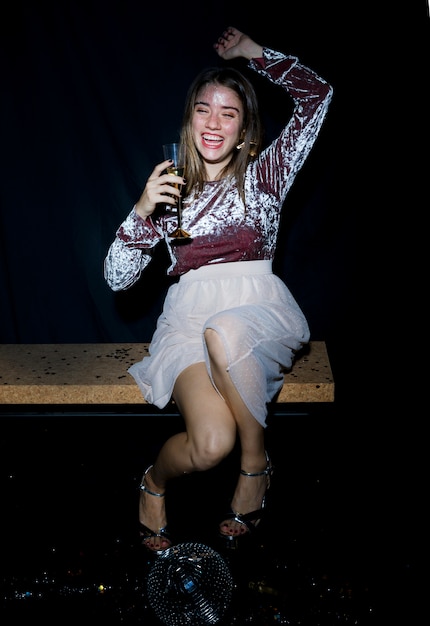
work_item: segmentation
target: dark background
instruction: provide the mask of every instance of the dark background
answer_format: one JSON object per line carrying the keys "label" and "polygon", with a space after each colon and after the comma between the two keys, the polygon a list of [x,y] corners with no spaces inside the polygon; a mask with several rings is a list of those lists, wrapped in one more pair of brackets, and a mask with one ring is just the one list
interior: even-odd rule
{"label": "dark background", "polygon": [[[63,0],[59,2],[15,0],[0,21],[0,113],[2,158],[0,192],[0,343],[137,342],[150,340],[169,281],[164,276],[166,260],[162,250],[141,281],[127,292],[114,294],[103,280],[103,261],[116,230],[138,198],[154,165],[162,159],[161,144],[177,138],[187,89],[195,74],[205,66],[223,64],[211,46],[226,26],[234,25],[264,45],[296,55],[334,86],[334,96],[324,126],[287,199],[274,269],[285,279],[309,320],[312,337],[327,343],[336,383],[336,400],[331,415],[308,422],[299,417],[272,425],[280,459],[287,452],[286,471],[300,495],[283,494],[289,479],[279,480],[279,507],[287,503],[294,514],[277,513],[277,527],[326,524],[340,546],[353,525],[355,534],[344,543],[353,546],[368,579],[376,578],[375,594],[388,593],[393,611],[397,609],[395,588],[402,591],[420,555],[418,530],[423,523],[423,467],[422,404],[418,405],[421,353],[415,349],[427,327],[418,318],[423,290],[415,286],[429,244],[418,246],[420,231],[426,239],[428,227],[420,222],[428,203],[425,150],[428,112],[428,2],[392,6],[388,3],[289,2],[276,3],[225,2],[152,3],[133,0]],[[49,499],[56,510],[51,526],[41,517],[44,534],[68,540],[79,534],[73,526],[80,514],[85,532],[93,541],[87,515],[69,501],[71,488],[77,501],[88,482],[95,528],[130,507],[130,523],[134,520],[135,486],[143,468],[141,441],[149,445],[148,464],[158,438],[164,439],[166,424],[155,432],[142,420],[106,423],[64,420],[22,422],[15,416],[9,421],[2,418],[4,481],[17,474],[15,504],[5,504],[11,560],[15,559],[15,543],[10,541],[10,529],[16,527],[25,564],[29,561],[27,540],[44,546],[33,522]],[[282,92],[249,71],[259,97],[268,142],[287,120],[292,106]],[[309,488],[315,475],[322,478],[321,510],[314,515],[315,495]],[[28,477],[34,477],[34,463],[43,464],[31,485],[35,492],[28,508]],[[64,509],[52,495],[62,477],[67,488],[61,490]],[[418,594],[405,604],[405,616],[416,607]],[[94,467],[94,484],[86,478]],[[243,61],[236,65],[248,73]]]}
{"label": "dark background", "polygon": [[[381,89],[390,88],[390,78],[420,47],[428,10],[426,1],[413,12],[376,9],[372,3],[346,8],[336,2],[284,2],[278,7],[252,6],[247,2],[146,3],[135,0],[65,0],[58,2],[15,0],[1,26],[1,145],[2,151],[0,217],[0,341],[4,343],[111,342],[149,340],[169,281],[164,278],[165,260],[163,252],[140,283],[127,292],[113,294],[103,279],[103,259],[118,227],[139,196],[154,165],[161,160],[161,144],[178,137],[186,91],[194,75],[204,67],[223,63],[211,47],[226,25],[233,24],[263,44],[296,55],[333,85],[335,94],[324,127],[286,201],[275,268],[291,288],[309,320],[313,339],[326,339],[336,372],[342,377],[351,355],[350,342],[367,320],[362,289],[364,266],[369,260],[374,204],[381,190],[374,187],[369,164],[378,165],[381,157],[378,124],[382,130],[393,116],[392,99],[383,105],[384,119],[377,119]],[[259,95],[268,142],[287,120],[292,103],[278,90],[249,71]],[[369,136],[376,140],[377,153],[366,149]],[[404,54],[398,54],[406,35],[410,42]],[[357,309],[365,314],[357,324]],[[243,61],[235,63],[247,73]]]}
{"label": "dark background", "polygon": [[[2,161],[0,171],[0,343],[136,342],[150,340],[170,280],[165,277],[166,259],[163,247],[139,282],[126,292],[113,293],[103,279],[103,262],[116,230],[136,202],[155,164],[162,159],[161,143],[177,139],[187,90],[196,73],[208,65],[224,64],[211,47],[227,25],[234,25],[264,45],[296,55],[334,86],[334,96],[321,132],[286,200],[274,268],[293,292],[309,321],[312,339],[326,341],[336,383],[336,400],[367,406],[370,398],[383,408],[391,398],[397,408],[400,394],[411,399],[406,384],[408,350],[422,331],[417,315],[422,311],[414,279],[424,266],[427,246],[423,206],[427,198],[425,159],[419,157],[426,143],[428,68],[428,2],[388,9],[369,0],[349,6],[330,1],[285,2],[275,6],[252,6],[244,0],[176,3],[146,3],[135,0],[62,0],[16,0],[1,21],[0,54],[1,89],[0,112]],[[257,90],[268,143],[288,120],[292,102],[283,92],[247,69],[243,59],[231,62],[249,75]],[[399,276],[402,296],[396,293]],[[394,395],[385,388],[393,383]]]}
{"label": "dark background", "polygon": [[[252,8],[248,2],[148,3],[126,0],[107,3],[96,0],[51,2],[17,0],[11,9],[11,19],[3,20],[1,43],[2,96],[1,107],[3,165],[2,170],[0,232],[0,342],[7,343],[124,342],[150,340],[168,282],[164,277],[165,259],[163,252],[138,285],[126,292],[114,295],[103,279],[103,260],[118,227],[139,196],[154,165],[162,159],[161,143],[177,139],[187,88],[197,72],[209,65],[223,64],[211,46],[226,26],[233,24],[263,44],[296,55],[333,85],[334,97],[324,127],[286,202],[275,269],[287,282],[308,317],[313,338],[326,340],[335,360],[350,329],[356,294],[357,244],[357,208],[354,202],[355,173],[350,165],[361,128],[352,119],[351,95],[357,69],[356,42],[351,37],[352,25],[337,7],[316,3],[285,3],[281,13]],[[291,110],[291,101],[237,60],[236,65],[248,73],[258,90],[268,143],[287,120]]]}

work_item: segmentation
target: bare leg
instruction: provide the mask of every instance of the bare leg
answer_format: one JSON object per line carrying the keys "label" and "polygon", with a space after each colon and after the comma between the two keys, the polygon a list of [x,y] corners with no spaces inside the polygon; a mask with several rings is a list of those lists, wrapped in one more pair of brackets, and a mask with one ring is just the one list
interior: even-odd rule
{"label": "bare leg", "polygon": [[[161,449],[153,466],[145,476],[145,486],[155,493],[164,493],[168,482],[171,478],[196,471],[204,471],[215,466],[230,453],[234,446],[236,438],[236,423],[229,407],[214,388],[203,363],[199,363],[191,366],[181,373],[176,382],[173,396],[179,410],[185,421],[187,431],[176,434],[167,440]],[[140,491],[139,518],[141,522],[154,531],[166,526],[165,498],[152,496],[144,491]],[[144,542],[152,550],[165,549],[159,537]]]}
{"label": "bare leg", "polygon": [[[151,470],[146,474],[145,483],[149,490],[163,494],[167,483],[171,478],[196,471],[203,471],[215,466],[233,450],[237,433],[241,443],[241,469],[250,473],[262,472],[266,467],[266,460],[263,428],[249,411],[235,388],[227,371],[227,360],[222,342],[217,333],[211,329],[206,329],[205,334],[214,381],[220,393],[214,388],[203,363],[192,365],[180,374],[176,383],[173,396],[186,425],[186,431],[169,438],[163,446]],[[231,505],[234,512],[244,514],[260,508],[268,485],[267,476],[249,478],[240,474]],[[139,520],[154,531],[167,525],[164,498],[158,498],[141,491],[139,511]],[[233,520],[227,520],[219,526],[222,533],[230,535],[237,535],[247,532],[246,527]],[[157,538],[151,542],[150,549],[164,549]]]}
{"label": "bare leg", "polygon": [[[205,332],[205,338],[209,353],[212,373],[216,386],[226,401],[234,417],[237,427],[241,445],[241,469],[246,472],[255,473],[266,469],[267,461],[265,452],[264,429],[249,411],[235,388],[227,371],[227,361],[223,344],[216,331],[208,328]],[[237,486],[231,504],[232,510],[236,513],[244,514],[259,509],[268,486],[268,477],[264,475],[250,478],[239,474]],[[220,525],[220,530],[223,534],[236,535],[247,532],[246,526],[232,520],[227,520]]]}

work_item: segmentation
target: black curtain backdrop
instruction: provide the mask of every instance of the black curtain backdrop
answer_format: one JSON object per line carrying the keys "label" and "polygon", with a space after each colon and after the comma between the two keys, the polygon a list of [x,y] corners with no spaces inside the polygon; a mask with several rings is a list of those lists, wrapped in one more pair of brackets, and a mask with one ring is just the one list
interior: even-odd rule
{"label": "black curtain backdrop", "polygon": [[[363,64],[357,60],[358,40],[371,39],[372,29],[355,34],[365,15],[345,15],[339,3],[285,2],[281,6],[219,1],[178,3],[129,0],[64,0],[54,2],[15,0],[1,24],[1,113],[2,145],[0,235],[0,339],[1,343],[131,342],[150,340],[169,280],[165,277],[166,257],[163,248],[139,283],[126,292],[114,294],[103,280],[103,261],[116,230],[136,202],[154,165],[162,159],[161,145],[178,137],[186,91],[195,74],[206,66],[223,64],[211,46],[225,27],[232,24],[266,45],[295,55],[334,85],[334,97],[324,127],[285,204],[275,271],[287,282],[308,318],[313,339],[326,339],[335,367],[344,372],[348,356],[356,297],[357,237],[356,174],[352,165],[357,146],[362,142],[361,129],[354,121],[351,103],[362,87],[356,72]],[[251,76],[259,96],[268,143],[288,117],[292,104],[282,92],[246,69],[246,64],[238,60],[232,63]]]}

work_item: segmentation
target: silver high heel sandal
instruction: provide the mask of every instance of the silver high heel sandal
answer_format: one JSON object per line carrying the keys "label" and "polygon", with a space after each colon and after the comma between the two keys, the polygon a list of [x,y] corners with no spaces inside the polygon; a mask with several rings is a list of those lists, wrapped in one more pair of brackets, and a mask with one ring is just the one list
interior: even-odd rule
{"label": "silver high heel sandal", "polygon": [[241,469],[240,474],[247,477],[256,477],[266,475],[268,479],[264,496],[263,496],[260,509],[255,510],[245,514],[236,513],[230,507],[230,510],[223,519],[222,524],[231,520],[233,520],[246,527],[246,531],[242,533],[234,535],[226,534],[219,530],[219,535],[222,539],[227,541],[228,547],[237,547],[237,541],[245,537],[255,534],[259,524],[266,512],[266,496],[271,484],[271,477],[274,471],[274,468],[268,455],[267,451],[265,451],[267,465],[264,471],[254,473],[245,471]]}
{"label": "silver high heel sandal", "polygon": [[[172,540],[169,531],[167,530],[167,526],[161,528],[157,531],[154,531],[139,521],[139,531],[141,539],[141,545],[147,550],[153,554],[158,556],[164,553],[169,548],[172,546]],[[153,466],[151,464],[145,471],[140,484],[139,489],[152,496],[160,497],[164,497],[165,493],[159,493],[151,491],[145,484],[145,479],[146,475]],[[155,549],[148,545],[148,540],[154,539],[159,537],[161,541],[167,544],[164,548]]]}

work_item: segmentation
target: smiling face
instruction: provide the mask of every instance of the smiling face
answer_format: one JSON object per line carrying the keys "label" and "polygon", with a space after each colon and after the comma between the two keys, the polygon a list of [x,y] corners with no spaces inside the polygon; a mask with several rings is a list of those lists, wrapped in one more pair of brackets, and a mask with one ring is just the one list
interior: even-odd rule
{"label": "smiling face", "polygon": [[205,163],[206,169],[210,180],[214,180],[219,172],[227,165],[240,142],[240,138],[243,127],[243,106],[237,94],[230,88],[216,84],[208,84],[199,92],[194,105],[194,110],[192,118],[192,133],[195,144]]}

